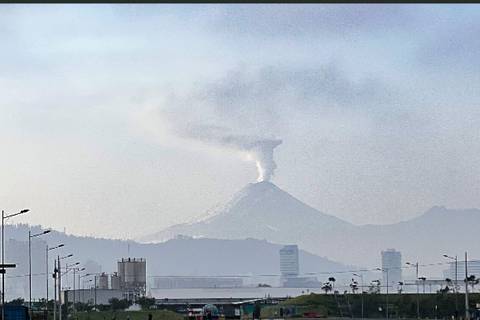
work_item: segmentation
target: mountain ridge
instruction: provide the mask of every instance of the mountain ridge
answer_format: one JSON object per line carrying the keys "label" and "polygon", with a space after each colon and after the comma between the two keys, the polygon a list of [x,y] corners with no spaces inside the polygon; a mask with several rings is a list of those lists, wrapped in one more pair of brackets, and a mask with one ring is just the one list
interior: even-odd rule
{"label": "mountain ridge", "polygon": [[[276,243],[285,244],[294,243],[311,252],[330,257],[345,264],[366,265],[364,264],[378,265],[381,251],[387,248],[395,248],[404,252],[407,259],[423,259],[429,261],[438,261],[446,249],[452,251],[460,248],[480,251],[480,246],[468,239],[474,234],[476,225],[480,225],[480,209],[449,209],[443,206],[435,206],[414,218],[392,224],[380,225],[373,224],[355,225],[332,215],[326,214],[304,203],[270,182],[250,183],[234,195],[229,202],[202,221],[174,225],[142,238],[138,241],[152,243],[164,241],[180,235],[186,235],[194,238],[241,239],[249,238],[264,239]],[[465,232],[454,235],[456,230],[465,229]],[[442,248],[434,244],[440,244]]]}

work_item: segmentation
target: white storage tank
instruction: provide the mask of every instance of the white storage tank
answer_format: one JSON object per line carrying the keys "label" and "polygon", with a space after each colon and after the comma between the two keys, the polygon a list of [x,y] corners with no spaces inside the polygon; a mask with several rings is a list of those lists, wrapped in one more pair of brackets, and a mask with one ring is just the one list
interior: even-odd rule
{"label": "white storage tank", "polygon": [[108,289],[108,275],[106,273],[102,273],[98,278],[97,288],[100,289]]}
{"label": "white storage tank", "polygon": [[121,288],[127,291],[134,292],[137,294],[144,295],[146,291],[146,260],[142,258],[122,258],[118,263],[118,275],[120,279],[120,284]]}
{"label": "white storage tank", "polygon": [[117,272],[113,272],[115,273],[111,275],[110,283],[111,287],[111,289],[115,290],[119,290],[121,288],[120,285],[120,277],[119,277]]}

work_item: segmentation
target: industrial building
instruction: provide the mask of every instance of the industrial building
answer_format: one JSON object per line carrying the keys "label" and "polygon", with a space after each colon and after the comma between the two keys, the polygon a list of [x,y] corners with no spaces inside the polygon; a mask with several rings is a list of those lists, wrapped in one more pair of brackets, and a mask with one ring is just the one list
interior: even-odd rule
{"label": "industrial building", "polygon": [[110,299],[116,298],[120,300],[124,298],[124,292],[121,290],[103,289],[97,288],[91,287],[93,288],[85,289],[67,290],[63,291],[63,295],[62,302],[65,303],[73,302],[78,303],[78,302],[93,305],[106,305],[110,304]]}
{"label": "industrial building", "polygon": [[118,273],[120,289],[124,291],[125,295],[128,300],[136,300],[137,297],[144,296],[146,293],[146,260],[142,258],[125,258],[127,259],[122,258],[121,260],[117,262],[117,273]]}
{"label": "industrial building", "polygon": [[135,301],[140,297],[146,295],[146,260],[142,258],[122,258],[117,264],[118,271],[110,275],[106,273],[93,274],[93,279],[88,280],[92,283],[92,288],[72,290],[66,290],[62,292],[64,301],[79,302],[93,304],[109,304],[109,300],[113,298]]}
{"label": "industrial building", "polygon": [[401,252],[397,251],[394,249],[388,249],[381,252],[381,256],[382,274],[383,284],[387,285],[387,277],[388,279],[388,288],[392,290],[396,290],[403,278],[402,275],[402,261]]}
{"label": "industrial building", "polygon": [[159,277],[154,279],[154,284],[153,288],[158,289],[173,289],[196,288],[238,288],[243,286],[243,281],[241,278],[231,277],[185,277]]}
{"label": "industrial building", "polygon": [[[476,260],[472,261],[467,261],[467,268],[468,276],[474,275],[476,278],[480,278],[480,260]],[[463,283],[463,279],[465,279],[465,261],[458,260],[457,265],[457,278],[459,282]],[[456,268],[455,262],[451,262],[448,269],[444,271],[444,277],[450,279],[455,280],[455,266]]]}

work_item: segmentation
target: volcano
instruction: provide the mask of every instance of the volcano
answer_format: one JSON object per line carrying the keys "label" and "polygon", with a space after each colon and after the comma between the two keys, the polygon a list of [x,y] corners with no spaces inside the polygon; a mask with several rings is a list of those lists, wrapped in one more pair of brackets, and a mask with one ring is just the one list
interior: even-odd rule
{"label": "volcano", "polygon": [[[236,240],[250,238],[268,241],[279,244],[297,244],[302,249],[320,256],[346,264],[364,265],[369,264],[377,266],[380,262],[380,252],[387,248],[396,248],[408,259],[421,259],[425,261],[437,262],[446,251],[453,252],[459,248],[473,252],[480,252],[480,245],[472,238],[480,224],[480,209],[449,209],[442,207],[435,207],[411,220],[384,225],[355,225],[331,215],[323,213],[299,200],[270,182],[264,181],[249,184],[234,195],[227,204],[212,212],[206,218],[189,223],[174,225],[154,234],[137,239],[142,242],[162,242],[182,236],[197,238],[228,239]],[[464,232],[452,232],[452,230],[464,230]]]}
{"label": "volcano", "polygon": [[191,223],[177,224],[157,233],[138,239],[143,242],[157,242],[164,241],[181,236],[187,236],[197,238],[237,239],[253,238],[258,239],[266,239],[279,244],[294,243],[319,250],[315,246],[319,238],[329,239],[334,241],[339,240],[339,235],[343,235],[355,226],[343,220],[321,212],[314,208],[309,206],[270,182],[264,181],[249,184],[241,190],[224,206],[209,214],[207,218]]}

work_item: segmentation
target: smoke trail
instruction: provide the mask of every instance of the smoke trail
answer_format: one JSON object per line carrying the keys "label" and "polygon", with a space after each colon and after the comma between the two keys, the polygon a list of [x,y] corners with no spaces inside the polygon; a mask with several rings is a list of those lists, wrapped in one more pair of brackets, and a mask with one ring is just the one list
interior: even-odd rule
{"label": "smoke trail", "polygon": [[257,182],[265,181],[269,181],[274,174],[276,167],[273,152],[276,147],[282,143],[282,140],[261,138],[254,136],[250,136],[230,133],[230,130],[217,126],[193,125],[189,124],[181,133],[181,135],[190,139],[197,140],[221,147],[230,148],[248,153],[250,155],[251,159],[255,161],[258,172]]}

